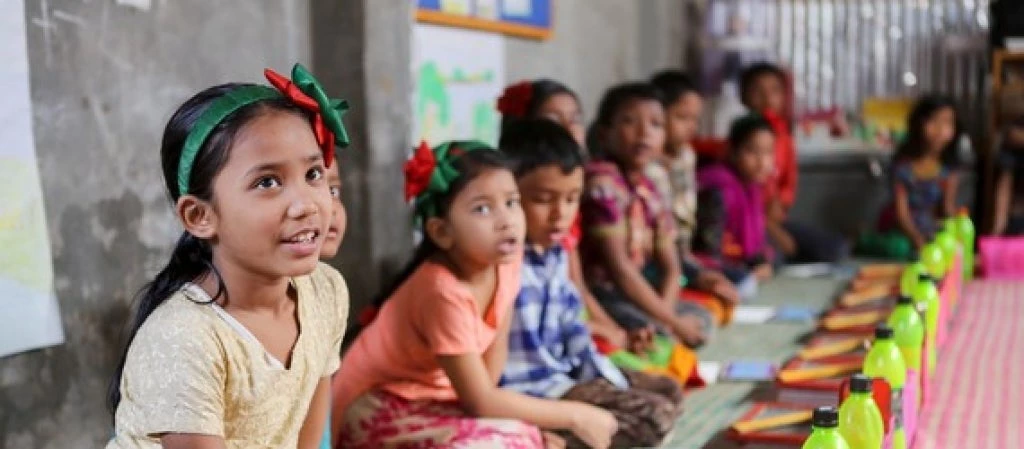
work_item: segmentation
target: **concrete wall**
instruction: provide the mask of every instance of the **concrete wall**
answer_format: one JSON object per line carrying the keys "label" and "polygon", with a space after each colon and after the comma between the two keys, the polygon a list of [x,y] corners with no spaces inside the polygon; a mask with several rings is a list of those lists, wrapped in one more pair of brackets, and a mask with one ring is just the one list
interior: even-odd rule
{"label": "concrete wall", "polygon": [[610,0],[557,0],[554,13],[555,23],[554,37],[546,41],[506,38],[506,77],[509,82],[546,77],[561,81],[577,91],[581,98],[587,118],[591,118],[605,89],[622,81],[647,78],[655,71],[670,67],[677,68],[683,67],[686,56],[687,36],[684,19],[686,2],[678,0],[648,0],[632,1]]}
{"label": "concrete wall", "polygon": [[[110,418],[104,407],[107,383],[116,361],[132,295],[164,264],[171,245],[180,230],[164,195],[158,156],[161,130],[175,107],[201,88],[228,81],[259,81],[264,66],[286,71],[294,60],[309,64],[331,93],[350,99],[354,111],[345,118],[353,139],[352,149],[342,156],[345,199],[350,219],[345,245],[335,262],[349,281],[355,308],[367,301],[410,252],[409,222],[397,176],[410,141],[412,82],[410,65],[411,1],[203,0],[26,0],[35,133],[59,298],[68,343],[56,347],[0,359],[0,448],[99,448],[110,435]],[[544,43],[508,38],[508,80],[546,76],[562,80],[580,92],[587,110],[592,112],[603,89],[616,82],[649,75],[652,70],[680,64],[683,57],[681,9],[675,0],[558,0],[555,37]]]}

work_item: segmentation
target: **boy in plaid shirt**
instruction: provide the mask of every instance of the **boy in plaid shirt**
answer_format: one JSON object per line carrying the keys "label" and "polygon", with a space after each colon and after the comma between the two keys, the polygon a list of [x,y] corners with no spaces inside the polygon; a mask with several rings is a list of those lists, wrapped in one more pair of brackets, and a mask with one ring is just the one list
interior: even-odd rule
{"label": "boy in plaid shirt", "polygon": [[[579,146],[563,128],[545,119],[524,119],[508,127],[502,134],[500,148],[511,160],[522,197],[522,205],[527,221],[526,252],[522,270],[522,288],[515,302],[509,338],[508,358],[501,380],[502,387],[539,397],[586,402],[610,410],[619,422],[619,429],[612,441],[612,447],[655,446],[666,437],[681,412],[682,391],[680,386],[668,377],[618,369],[596,349],[583,318],[583,307],[579,293],[569,278],[567,254],[560,244],[576,217],[583,188],[583,162]],[[568,447],[583,447],[581,442],[566,433]]]}

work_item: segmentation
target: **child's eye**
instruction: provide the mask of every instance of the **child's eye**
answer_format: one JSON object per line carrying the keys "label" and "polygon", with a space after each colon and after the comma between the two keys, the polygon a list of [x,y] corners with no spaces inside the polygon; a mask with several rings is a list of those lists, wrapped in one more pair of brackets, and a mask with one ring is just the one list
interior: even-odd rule
{"label": "child's eye", "polygon": [[306,176],[307,180],[312,181],[316,181],[322,179],[324,176],[324,170],[321,166],[317,166],[310,168],[307,172]]}
{"label": "child's eye", "polygon": [[330,193],[331,197],[340,201],[341,197],[341,188],[338,186],[331,186],[330,189]]}
{"label": "child's eye", "polygon": [[519,207],[520,203],[520,199],[518,198],[511,198],[506,201],[506,207],[511,208]]}
{"label": "child's eye", "polygon": [[490,213],[492,208],[488,205],[484,204],[479,204],[481,205],[474,206],[472,210],[473,213],[477,214],[486,215]]}
{"label": "child's eye", "polygon": [[281,183],[276,177],[270,176],[265,176],[260,178],[254,183],[253,187],[259,189],[269,189],[281,186]]}

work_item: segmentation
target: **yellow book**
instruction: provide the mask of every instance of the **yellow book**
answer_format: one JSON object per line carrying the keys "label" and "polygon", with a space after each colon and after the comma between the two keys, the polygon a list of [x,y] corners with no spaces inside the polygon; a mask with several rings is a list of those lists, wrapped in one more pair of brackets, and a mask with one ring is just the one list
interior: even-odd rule
{"label": "yellow book", "polygon": [[852,362],[836,363],[818,367],[784,370],[780,371],[778,376],[780,381],[785,382],[798,382],[812,380],[826,379],[844,375],[856,372],[860,370],[863,362],[857,361]]}
{"label": "yellow book", "polygon": [[828,317],[823,320],[823,328],[830,330],[838,330],[856,327],[872,325],[882,321],[885,317],[883,313],[878,311],[865,312],[850,314],[836,315]]}
{"label": "yellow book", "polygon": [[805,348],[799,352],[799,357],[804,360],[815,360],[847,353],[864,347],[864,339],[856,337],[849,338],[824,344],[811,348]]}
{"label": "yellow book", "polygon": [[886,297],[890,295],[892,286],[888,285],[878,285],[858,291],[845,294],[841,297],[840,302],[844,307],[852,307],[878,299]]}
{"label": "yellow book", "polygon": [[812,411],[808,410],[806,411],[797,411],[778,415],[766,418],[761,418],[737,422],[732,425],[732,429],[741,434],[802,423],[810,421],[812,416]]}

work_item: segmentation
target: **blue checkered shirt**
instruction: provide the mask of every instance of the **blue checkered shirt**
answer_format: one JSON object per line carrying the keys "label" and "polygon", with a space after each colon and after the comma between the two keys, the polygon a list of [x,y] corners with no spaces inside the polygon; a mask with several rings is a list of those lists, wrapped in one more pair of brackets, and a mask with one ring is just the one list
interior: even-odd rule
{"label": "blue checkered shirt", "polygon": [[620,388],[627,388],[628,384],[622,372],[596,349],[588,329],[583,320],[583,308],[579,293],[569,278],[567,253],[557,245],[543,254],[527,249],[522,268],[522,288],[515,302],[509,338],[508,358],[501,380],[502,387],[537,397],[559,398],[578,383],[603,378]]}

